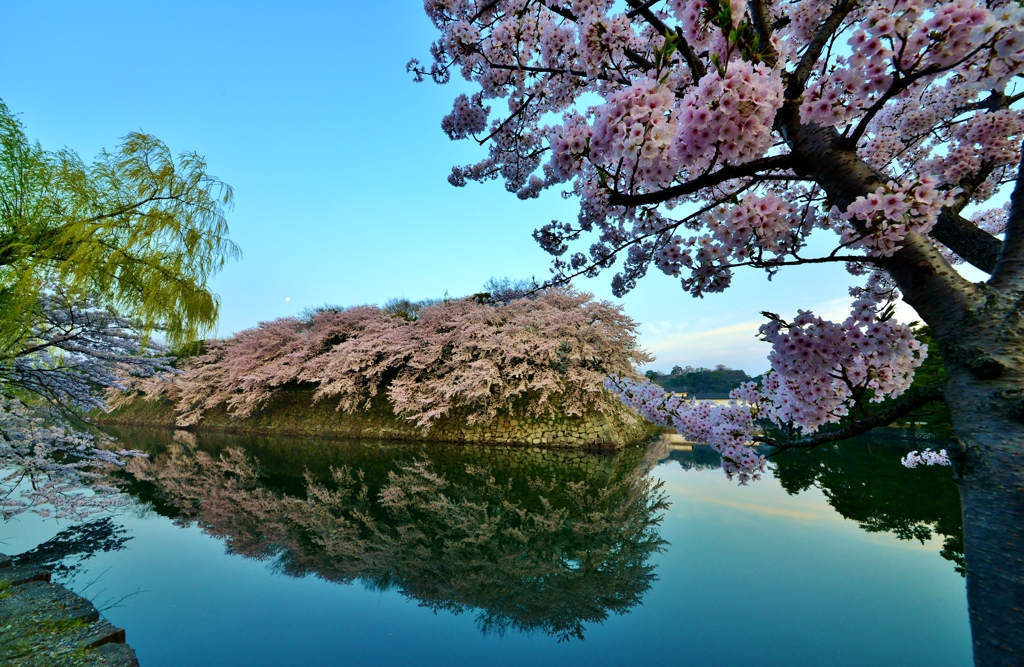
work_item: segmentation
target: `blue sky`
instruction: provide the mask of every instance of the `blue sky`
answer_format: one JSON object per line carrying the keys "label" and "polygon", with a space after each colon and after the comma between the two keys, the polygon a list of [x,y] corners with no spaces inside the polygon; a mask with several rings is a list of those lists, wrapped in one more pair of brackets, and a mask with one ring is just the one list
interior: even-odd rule
{"label": "blue sky", "polygon": [[[374,2],[35,2],[0,2],[0,96],[21,118],[30,137],[51,149],[66,146],[89,158],[132,130],[154,133],[176,152],[194,150],[206,156],[210,172],[235,187],[236,205],[229,217],[232,237],[243,248],[243,260],[228,266],[212,285],[222,299],[221,336],[319,304],[381,303],[396,295],[414,299],[473,293],[491,276],[547,278],[550,258],[532,241],[531,230],[553,219],[574,219],[576,206],[554,193],[523,203],[496,182],[456,189],[445,181],[452,165],[470,163],[484,154],[475,144],[448,141],[439,124],[464,82],[414,84],[403,68],[412,56],[426,62],[434,34],[418,0],[378,0]],[[727,293],[696,300],[683,293],[676,281],[655,270],[624,300],[610,297],[610,273],[576,286],[623,305],[641,325],[641,344],[657,356],[653,368],[724,363],[754,373],[767,369],[767,345],[754,339],[762,309],[792,317],[799,308],[844,318],[850,277],[838,265],[792,268],[769,283],[761,273],[743,272]]]}

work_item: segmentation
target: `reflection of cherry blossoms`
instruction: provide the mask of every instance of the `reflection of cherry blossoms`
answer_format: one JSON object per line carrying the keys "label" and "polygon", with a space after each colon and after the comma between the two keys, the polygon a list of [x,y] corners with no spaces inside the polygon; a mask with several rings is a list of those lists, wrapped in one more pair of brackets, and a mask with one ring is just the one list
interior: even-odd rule
{"label": "reflection of cherry blossoms", "polygon": [[41,294],[36,311],[37,321],[10,344],[0,360],[0,509],[5,519],[31,508],[42,514],[76,519],[108,509],[122,500],[117,489],[104,482],[104,471],[124,465],[125,459],[140,454],[136,451],[115,450],[110,438],[84,431],[78,414],[85,410],[104,408],[103,389],[122,389],[127,375],[146,376],[169,369],[165,359],[150,356],[134,323],[90,302],[75,304],[59,289],[51,288]]}
{"label": "reflection of cherry blossoms", "polygon": [[[243,449],[228,447],[215,457],[192,445],[175,443],[151,458],[131,461],[129,469],[160,512],[168,512],[182,525],[197,524],[207,533],[224,539],[230,552],[261,560],[273,559],[279,569],[293,576],[313,575],[341,583],[359,582],[375,590],[396,589],[425,607],[457,613],[473,610],[482,632],[540,631],[561,639],[582,638],[587,623],[599,623],[638,604],[654,578],[650,557],[664,544],[655,531],[665,504],[659,485],[647,476],[641,450],[626,452],[596,468],[572,452],[553,452],[551,456],[585,463],[558,471],[532,462],[529,449],[487,453],[467,464],[467,450],[439,446],[373,445],[357,448],[354,459],[340,458],[327,476],[308,475],[299,486],[262,467]],[[291,441],[281,455],[295,451]],[[377,452],[367,460],[365,451]]]}

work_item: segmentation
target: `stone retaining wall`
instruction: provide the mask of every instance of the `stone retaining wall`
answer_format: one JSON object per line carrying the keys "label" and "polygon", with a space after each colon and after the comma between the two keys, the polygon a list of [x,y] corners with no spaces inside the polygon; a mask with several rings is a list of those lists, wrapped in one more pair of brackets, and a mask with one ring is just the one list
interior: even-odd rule
{"label": "stone retaining wall", "polygon": [[[444,442],[531,445],[577,448],[615,448],[644,441],[659,430],[621,404],[610,402],[606,415],[596,412],[582,416],[559,416],[535,419],[500,414],[490,422],[474,425],[467,424],[466,413],[450,415],[437,421],[430,429],[418,428],[415,424],[395,415],[387,403],[381,399],[364,411],[338,412],[329,401],[313,402],[313,389],[291,389],[281,391],[260,410],[248,417],[233,416],[222,407],[206,413],[194,430],[201,432],[222,432],[244,434],[269,434],[400,440],[420,440]],[[96,419],[101,423],[132,426],[173,427],[175,418],[173,407],[167,400],[149,401],[140,398]]]}

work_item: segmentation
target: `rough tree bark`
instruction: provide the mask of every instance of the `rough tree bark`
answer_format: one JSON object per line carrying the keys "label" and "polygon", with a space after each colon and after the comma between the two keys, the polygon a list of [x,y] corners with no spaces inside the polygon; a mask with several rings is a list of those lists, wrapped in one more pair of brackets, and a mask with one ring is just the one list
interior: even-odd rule
{"label": "rough tree bark", "polygon": [[[945,393],[953,418],[956,444],[951,454],[962,501],[968,600],[976,666],[1024,666],[1024,317],[1021,310],[1024,299],[1024,172],[1014,193],[1007,236],[988,282],[973,284],[961,277],[926,239],[912,234],[894,256],[880,263],[930,328],[941,346],[949,378]],[[781,111],[782,127],[800,173],[814,179],[823,187],[832,202],[843,208],[887,181],[856,156],[834,130],[800,125],[793,107]],[[956,251],[956,235],[944,239]]]}

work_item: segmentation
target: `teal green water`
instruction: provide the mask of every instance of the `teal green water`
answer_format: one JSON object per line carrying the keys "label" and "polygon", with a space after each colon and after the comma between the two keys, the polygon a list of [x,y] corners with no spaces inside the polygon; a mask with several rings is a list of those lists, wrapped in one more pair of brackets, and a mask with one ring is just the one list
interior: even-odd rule
{"label": "teal green water", "polygon": [[[558,451],[276,438],[248,438],[135,431],[120,434],[126,443],[149,451],[122,479],[136,501],[107,524],[107,539],[84,542],[61,571],[69,586],[94,600],[112,622],[124,628],[144,667],[168,665],[608,665],[657,663],[699,665],[970,665],[971,659],[960,537],[959,501],[948,469],[903,469],[898,460],[908,448],[870,440],[822,450],[779,454],[765,479],[743,488],[725,478],[709,448],[675,452],[662,445],[605,455]],[[68,528],[66,524],[25,516],[0,526],[1,551],[25,552]]]}

